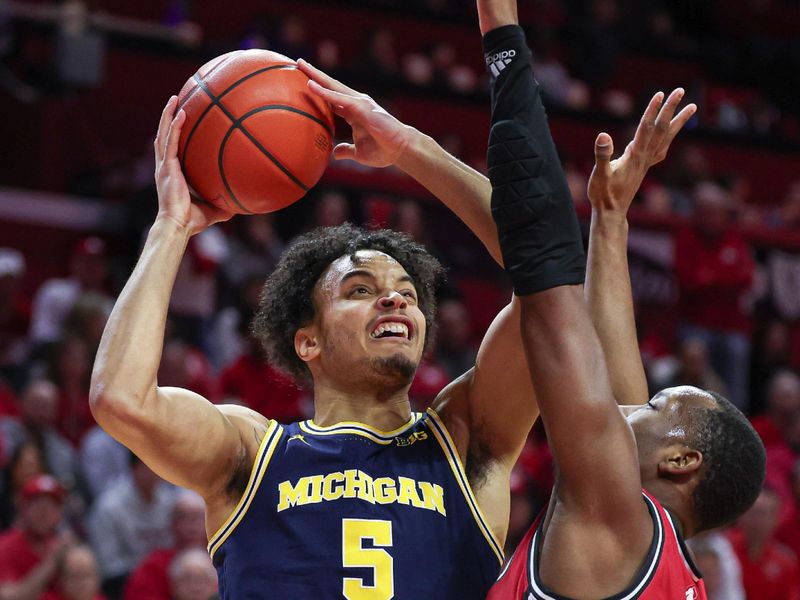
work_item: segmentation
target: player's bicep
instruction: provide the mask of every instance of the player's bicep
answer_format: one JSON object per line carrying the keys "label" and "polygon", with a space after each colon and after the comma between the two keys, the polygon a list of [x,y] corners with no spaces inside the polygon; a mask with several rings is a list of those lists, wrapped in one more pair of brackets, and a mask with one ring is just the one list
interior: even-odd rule
{"label": "player's bicep", "polygon": [[221,492],[227,484],[234,467],[241,460],[244,444],[240,430],[223,411],[201,396],[186,389],[164,387],[157,389],[138,410],[129,410],[118,418],[100,419],[100,424],[110,434],[133,452],[158,475],[176,485],[193,489],[205,497]]}

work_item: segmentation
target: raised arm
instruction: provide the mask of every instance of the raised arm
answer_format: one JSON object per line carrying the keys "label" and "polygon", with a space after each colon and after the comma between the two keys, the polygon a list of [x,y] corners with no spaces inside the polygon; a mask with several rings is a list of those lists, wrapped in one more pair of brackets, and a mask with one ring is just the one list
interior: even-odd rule
{"label": "raised arm", "polygon": [[[241,417],[228,415],[205,399],[187,390],[158,387],[156,377],[162,350],[169,299],[178,267],[191,235],[231,216],[211,206],[192,202],[177,157],[178,140],[185,115],[182,110],[175,116],[177,100],[174,96],[164,108],[156,140],[156,178],[159,200],[159,213],[147,237],[140,259],[117,301],[102,337],[92,375],[90,403],[95,420],[111,435],[129,448],[159,475],[170,482],[195,490],[208,499],[223,491],[254,435],[241,434],[246,428]],[[254,418],[253,427],[263,426]]]}
{"label": "raised arm", "polygon": [[492,71],[492,123],[489,142],[490,179],[492,184],[492,213],[496,223],[505,266],[521,303],[521,333],[530,374],[558,472],[556,494],[558,509],[589,526],[586,532],[597,533],[591,523],[607,525],[624,514],[628,520],[622,531],[631,532],[633,542],[649,518],[641,498],[641,484],[633,434],[617,407],[610,385],[604,354],[583,299],[585,259],[577,218],[550,134],[538,84],[532,77],[529,51],[515,15],[508,10],[516,3],[478,0],[485,56],[513,56],[503,69]]}
{"label": "raised arm", "polygon": [[643,115],[633,139],[621,156],[613,160],[614,146],[609,134],[601,133],[595,143],[596,164],[589,181],[588,193],[592,208],[592,215],[585,292],[587,306],[605,354],[613,394],[620,405],[644,404],[648,399],[648,389],[637,340],[633,301],[627,256],[628,227],[627,212],[649,168],[663,160],[674,138],[696,110],[695,104],[686,105],[676,116],[676,110],[684,94],[683,89],[676,89],[662,106],[664,95],[660,92],[653,97]]}
{"label": "raised arm", "polygon": [[369,96],[352,89],[301,59],[297,65],[311,80],[310,89],[329,102],[334,111],[348,122],[352,129],[353,143],[338,143],[333,153],[336,160],[350,159],[365,165],[379,168],[395,165],[419,182],[456,214],[476,235],[496,261],[502,265],[495,227],[491,220],[489,207],[491,188],[487,178],[445,151],[435,140],[414,128],[403,123],[380,106]]}

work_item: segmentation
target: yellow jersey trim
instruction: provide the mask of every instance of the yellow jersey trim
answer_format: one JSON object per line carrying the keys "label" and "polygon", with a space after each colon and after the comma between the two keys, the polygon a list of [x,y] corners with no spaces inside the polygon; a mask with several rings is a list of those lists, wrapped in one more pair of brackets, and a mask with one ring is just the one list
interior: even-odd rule
{"label": "yellow jersey trim", "polygon": [[463,465],[454,443],[446,427],[437,413],[433,409],[429,408],[426,413],[432,418],[432,425],[430,429],[443,449],[459,486],[462,491],[479,528],[502,566],[504,562],[504,556],[502,548],[488,524],[472,491]]}
{"label": "yellow jersey trim", "polygon": [[245,491],[231,514],[210,539],[207,549],[212,559],[215,553],[236,528],[246,513],[262,480],[280,438],[284,430],[277,422],[272,421],[263,438],[258,450]]}
{"label": "yellow jersey trim", "polygon": [[385,445],[391,444],[396,436],[400,435],[416,423],[422,417],[421,413],[412,413],[408,422],[396,429],[391,431],[382,431],[362,423],[346,421],[329,426],[321,426],[317,425],[311,420],[304,421],[299,423],[300,429],[307,433],[315,435],[328,435],[353,434],[365,437],[377,443]]}

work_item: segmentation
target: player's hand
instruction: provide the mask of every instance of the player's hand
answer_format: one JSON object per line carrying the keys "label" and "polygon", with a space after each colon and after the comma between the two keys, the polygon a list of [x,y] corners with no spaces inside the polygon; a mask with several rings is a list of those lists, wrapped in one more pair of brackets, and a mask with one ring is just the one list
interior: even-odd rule
{"label": "player's hand", "polygon": [[351,159],[368,166],[377,167],[385,167],[396,163],[398,159],[409,145],[415,130],[399,121],[380,106],[368,95],[357,92],[304,61],[300,59],[297,66],[310,78],[309,89],[329,103],[334,112],[346,120],[352,129],[354,143],[341,143],[336,145],[333,151],[334,158],[338,160]]}
{"label": "player's hand", "polygon": [[677,134],[696,111],[697,107],[693,104],[688,105],[675,115],[678,106],[684,95],[684,89],[678,88],[672,92],[664,103],[664,93],[659,92],[652,98],[642,117],[633,139],[619,158],[611,160],[614,150],[612,138],[606,133],[599,134],[595,143],[595,153],[596,161],[588,185],[588,197],[594,209],[598,211],[613,212],[625,216],[649,168],[663,160],[672,142]]}
{"label": "player's hand", "polygon": [[178,158],[178,149],[181,130],[186,117],[184,110],[176,112],[178,97],[172,96],[163,110],[155,142],[155,175],[159,206],[159,217],[170,218],[183,228],[187,228],[192,235],[202,231],[214,223],[230,219],[233,215],[201,200],[193,201]]}

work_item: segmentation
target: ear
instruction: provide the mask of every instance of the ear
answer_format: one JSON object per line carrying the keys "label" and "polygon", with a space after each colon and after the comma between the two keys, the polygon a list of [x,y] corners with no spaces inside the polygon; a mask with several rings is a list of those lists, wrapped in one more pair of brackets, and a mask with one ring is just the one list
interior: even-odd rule
{"label": "ear", "polygon": [[681,479],[690,478],[698,472],[703,462],[703,456],[701,452],[681,445],[676,445],[668,448],[658,465],[658,472],[660,476],[672,479]]}
{"label": "ear", "polygon": [[305,362],[309,362],[317,358],[321,350],[321,345],[317,335],[316,329],[313,325],[298,329],[294,337],[294,345],[296,353],[301,360]]}

